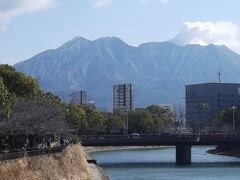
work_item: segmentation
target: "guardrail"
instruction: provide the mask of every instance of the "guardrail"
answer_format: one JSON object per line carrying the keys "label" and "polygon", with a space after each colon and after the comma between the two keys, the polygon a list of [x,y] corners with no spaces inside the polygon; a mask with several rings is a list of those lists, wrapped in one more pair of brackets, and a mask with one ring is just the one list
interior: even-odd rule
{"label": "guardrail", "polygon": [[1,152],[0,155],[0,161],[11,160],[19,158],[26,156],[31,156],[44,155],[49,154],[62,152],[66,147],[67,146],[60,146],[62,147],[45,148],[43,149],[29,148],[25,150],[15,149],[13,149],[8,152]]}

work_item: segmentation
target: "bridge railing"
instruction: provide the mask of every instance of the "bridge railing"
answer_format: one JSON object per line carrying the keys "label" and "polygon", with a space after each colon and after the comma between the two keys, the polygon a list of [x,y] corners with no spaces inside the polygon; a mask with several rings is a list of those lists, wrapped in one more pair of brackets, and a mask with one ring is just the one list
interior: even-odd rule
{"label": "bridge railing", "polygon": [[132,135],[127,136],[119,135],[121,136],[116,135],[110,136],[112,135],[96,136],[87,136],[81,137],[82,144],[93,144],[91,145],[98,144],[124,144],[139,143],[137,142],[144,144],[144,143],[149,144],[155,144],[153,143],[160,144],[170,144],[187,143],[195,145],[199,144],[212,145],[216,144],[215,145],[223,143],[233,143],[237,144],[240,143],[240,136],[238,135],[233,135],[213,134],[209,135],[187,134],[163,134],[159,135],[153,134],[149,134],[151,135],[147,135],[131,136]]}

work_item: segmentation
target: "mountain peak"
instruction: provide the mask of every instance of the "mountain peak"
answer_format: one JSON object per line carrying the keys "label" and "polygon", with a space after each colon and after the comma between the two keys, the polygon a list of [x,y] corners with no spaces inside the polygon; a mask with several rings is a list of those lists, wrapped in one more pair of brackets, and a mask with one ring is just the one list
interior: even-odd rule
{"label": "mountain peak", "polygon": [[103,37],[95,40],[94,42],[98,44],[105,44],[109,45],[116,44],[123,44],[129,46],[128,44],[127,44],[121,39],[117,37],[113,36],[114,37]]}
{"label": "mountain peak", "polygon": [[105,36],[107,37],[102,37],[97,39],[96,41],[118,41],[123,42],[123,40],[119,38],[114,36],[110,37],[111,36]]}
{"label": "mountain peak", "polygon": [[64,44],[59,48],[80,48],[85,45],[89,43],[90,41],[91,43],[91,41],[79,36],[77,36],[75,37]]}

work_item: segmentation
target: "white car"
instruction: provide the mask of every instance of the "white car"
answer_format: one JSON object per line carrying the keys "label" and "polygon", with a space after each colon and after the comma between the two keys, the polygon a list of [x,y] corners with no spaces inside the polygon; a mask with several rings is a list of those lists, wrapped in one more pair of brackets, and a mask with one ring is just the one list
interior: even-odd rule
{"label": "white car", "polygon": [[132,133],[131,136],[132,139],[140,139],[140,134],[138,133]]}

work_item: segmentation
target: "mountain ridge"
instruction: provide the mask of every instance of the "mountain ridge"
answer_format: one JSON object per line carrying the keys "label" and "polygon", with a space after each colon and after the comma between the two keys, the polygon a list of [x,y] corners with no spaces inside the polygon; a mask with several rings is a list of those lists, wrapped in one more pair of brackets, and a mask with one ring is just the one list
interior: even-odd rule
{"label": "mountain ridge", "polygon": [[[152,42],[144,43],[136,47],[129,45],[122,40],[116,37],[106,37],[97,39],[92,41],[81,37],[76,37],[55,49],[45,51],[25,61],[15,64],[16,69],[27,74],[39,79],[40,83],[44,90],[55,92],[63,97],[72,91],[82,89],[86,90],[91,97],[96,101],[97,106],[107,109],[111,109],[112,99],[112,85],[119,83],[133,83],[135,88],[134,95],[136,108],[152,104],[183,104],[184,88],[184,84],[211,82],[217,81],[217,72],[221,70],[224,82],[240,81],[240,72],[237,71],[240,67],[240,55],[232,51],[225,46],[207,45],[209,46],[193,45],[180,46],[168,41],[162,42]],[[59,93],[60,91],[65,93]]]}

